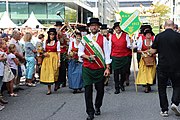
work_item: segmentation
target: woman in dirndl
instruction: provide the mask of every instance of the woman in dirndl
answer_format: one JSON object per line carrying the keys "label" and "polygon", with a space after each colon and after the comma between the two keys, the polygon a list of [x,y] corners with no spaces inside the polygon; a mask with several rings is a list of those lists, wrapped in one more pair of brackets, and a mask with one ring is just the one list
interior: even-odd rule
{"label": "woman in dirndl", "polygon": [[[138,47],[138,51],[137,52],[141,54],[141,56],[139,64],[139,69],[136,81],[137,86],[138,85],[143,85],[145,88],[144,92],[147,93],[149,93],[151,91],[151,87],[150,87],[153,83],[154,85],[155,79],[156,67],[156,63],[155,61],[156,57],[150,54],[149,54],[148,50],[150,49],[153,42],[153,40],[151,39],[154,34],[151,29],[147,28],[144,32],[144,36],[147,38],[144,40],[138,41],[140,42]],[[149,57],[147,56],[152,56],[153,61],[151,65],[149,66],[148,67],[144,60],[144,57]]]}
{"label": "woman in dirndl", "polygon": [[70,58],[68,64],[68,78],[69,88],[74,90],[73,93],[73,94],[77,93],[81,93],[81,90],[83,86],[82,73],[82,58],[78,57],[78,46],[82,38],[81,33],[76,33],[76,38],[70,42],[68,52],[68,54]]}
{"label": "woman in dirndl", "polygon": [[48,91],[46,95],[50,95],[51,93],[51,85],[53,85],[58,79],[58,75],[60,63],[60,43],[57,39],[56,37],[57,33],[55,28],[50,28],[48,32],[47,31],[48,35],[48,39],[47,39],[45,44],[44,45],[44,51],[45,49],[44,57],[42,65],[41,70],[40,82],[46,85],[48,85]]}

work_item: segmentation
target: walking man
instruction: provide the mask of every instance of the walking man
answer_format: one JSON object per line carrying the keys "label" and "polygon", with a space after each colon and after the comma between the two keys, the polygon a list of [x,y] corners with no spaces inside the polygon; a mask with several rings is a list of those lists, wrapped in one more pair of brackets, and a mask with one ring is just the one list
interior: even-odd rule
{"label": "walking man", "polygon": [[160,114],[164,117],[167,117],[168,115],[168,102],[166,90],[167,84],[168,79],[170,79],[172,83],[173,92],[171,102],[171,108],[175,113],[175,115],[180,116],[180,111],[178,110],[178,106],[180,102],[180,53],[179,55],[180,47],[180,34],[177,32],[173,31],[174,23],[173,21],[169,20],[168,19],[165,23],[165,31],[161,33],[158,34],[155,38],[155,40],[150,51],[150,54],[154,53],[158,53],[158,59],[157,72],[158,84],[158,88],[160,103],[161,110]]}
{"label": "walking man", "polygon": [[[82,57],[83,59],[83,68],[82,70],[83,82],[85,89],[85,97],[86,107],[86,111],[88,115],[87,120],[93,120],[94,118],[94,114],[96,115],[100,115],[101,113],[100,108],[102,105],[104,93],[104,76],[108,76],[110,73],[109,69],[110,69],[109,63],[110,65],[111,61],[110,56],[110,51],[108,46],[108,42],[106,38],[102,35],[98,33],[99,29],[99,28],[102,24],[100,23],[98,18],[91,18],[89,23],[87,25],[90,29],[90,34],[84,36],[82,40],[81,44],[79,44],[79,48],[78,55]],[[97,92],[95,102],[95,108],[94,110],[93,103],[93,83],[95,86],[95,88]]]}

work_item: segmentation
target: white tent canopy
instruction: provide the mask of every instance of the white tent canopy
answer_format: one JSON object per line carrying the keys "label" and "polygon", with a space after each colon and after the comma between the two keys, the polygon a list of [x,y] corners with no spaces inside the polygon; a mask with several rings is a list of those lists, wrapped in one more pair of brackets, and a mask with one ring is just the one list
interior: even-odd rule
{"label": "white tent canopy", "polygon": [[47,28],[44,26],[38,21],[33,12],[31,12],[30,17],[28,19],[21,27],[23,27],[23,28],[27,26],[32,28],[36,28],[37,25],[39,25],[39,28]]}
{"label": "white tent canopy", "polygon": [[0,24],[0,28],[17,28],[18,26],[12,22],[12,21],[9,16],[7,12],[5,11],[2,17],[1,16]]}

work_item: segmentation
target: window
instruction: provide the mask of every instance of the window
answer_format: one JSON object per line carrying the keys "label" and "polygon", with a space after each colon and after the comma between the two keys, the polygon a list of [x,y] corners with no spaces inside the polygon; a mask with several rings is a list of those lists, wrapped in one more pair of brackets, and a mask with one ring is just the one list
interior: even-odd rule
{"label": "window", "polygon": [[5,10],[6,12],[6,3],[4,2],[0,2],[0,18],[4,12]]}
{"label": "window", "polygon": [[35,15],[37,19],[46,19],[47,18],[46,5],[45,3],[29,3],[29,15],[30,15],[32,11]]}
{"label": "window", "polygon": [[9,12],[12,20],[13,19],[28,19],[28,3],[9,3]]}
{"label": "window", "polygon": [[63,19],[64,19],[65,15],[65,4],[63,3],[47,3],[47,9],[48,15],[48,19],[61,19],[61,21],[63,21],[60,17],[56,15],[57,11],[60,11],[60,14]]}

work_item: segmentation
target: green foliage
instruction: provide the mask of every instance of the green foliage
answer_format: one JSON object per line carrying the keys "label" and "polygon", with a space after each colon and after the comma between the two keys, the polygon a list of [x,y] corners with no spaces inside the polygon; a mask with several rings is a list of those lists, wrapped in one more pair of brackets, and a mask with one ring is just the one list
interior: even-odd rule
{"label": "green foliage", "polygon": [[164,16],[169,13],[170,13],[170,8],[167,6],[163,4],[161,4],[158,2],[150,7],[152,7],[153,8],[148,11],[151,13],[158,13],[161,15],[159,16]]}
{"label": "green foliage", "polygon": [[76,22],[76,21],[77,15],[76,17],[77,13],[76,10],[74,10],[70,8],[66,7],[65,10],[65,20],[67,20],[69,22]]}

